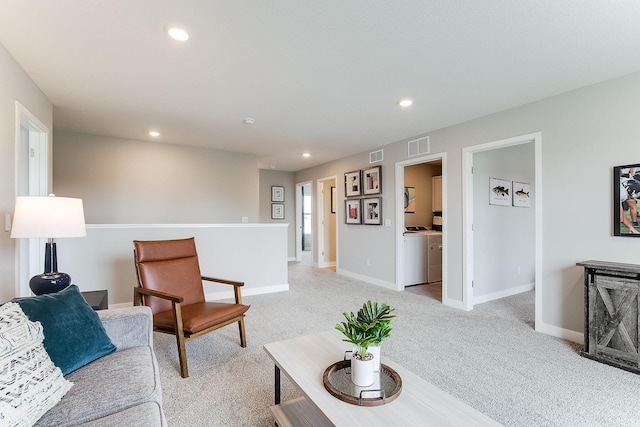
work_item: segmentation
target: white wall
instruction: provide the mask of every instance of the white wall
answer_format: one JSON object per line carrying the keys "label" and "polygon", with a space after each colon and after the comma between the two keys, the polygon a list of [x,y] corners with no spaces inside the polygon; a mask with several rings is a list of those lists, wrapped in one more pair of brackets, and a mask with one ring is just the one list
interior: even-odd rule
{"label": "white wall", "polygon": [[[118,224],[114,225],[88,225],[87,238],[57,239],[59,270],[71,275],[72,281],[83,291],[108,289],[109,293],[109,304],[130,304],[133,299],[133,289],[137,284],[133,255],[133,240],[177,239],[195,237],[201,271],[202,275],[245,282],[242,292],[243,296],[288,290],[287,249],[287,237],[286,226],[282,224],[243,224],[127,225]],[[232,287],[205,283],[205,292],[207,299],[231,298],[233,294]]]}
{"label": "white wall", "polygon": [[256,156],[246,154],[160,143],[122,139],[59,131],[55,131],[53,189],[58,196],[79,197],[83,199],[87,223],[240,223],[243,216],[253,223],[258,221],[258,173]]}
{"label": "white wall", "polygon": [[[2,175],[0,182],[0,216],[4,231],[4,214],[13,214],[16,194],[15,144],[15,100],[19,101],[46,126],[52,129],[53,108],[51,103],[0,43],[0,168]],[[6,301],[16,296],[15,283],[16,272],[15,263],[15,249],[16,241],[9,238],[10,232],[0,231],[0,302]]]}
{"label": "white wall", "polygon": [[[534,143],[517,145],[473,154],[473,169],[474,189],[473,193],[474,255],[474,302],[483,302],[516,293],[520,290],[531,290],[535,281],[535,207],[534,161]],[[530,183],[531,208],[493,205],[489,204],[490,187],[488,178],[497,178],[513,181]],[[512,195],[519,189],[514,188],[508,192]]]}
{"label": "white wall", "polygon": [[[463,296],[462,198],[462,148],[537,132],[542,132],[542,172],[543,188],[536,189],[543,211],[542,225],[543,256],[542,276],[538,281],[542,309],[541,322],[535,328],[555,335],[576,337],[583,328],[583,296],[582,269],[575,266],[576,262],[591,259],[638,263],[637,242],[634,238],[614,237],[612,231],[612,166],[640,162],[638,151],[640,128],[640,72],[629,75],[450,127],[429,132],[432,153],[447,152],[447,255],[447,298],[462,301]],[[344,226],[339,220],[339,264],[342,269],[379,282],[393,282],[395,278],[395,227]],[[407,159],[407,139],[384,146],[383,179],[383,219],[391,219],[395,224],[394,202],[393,163]],[[358,169],[367,165],[368,153],[364,152],[337,161],[298,172],[295,180],[299,182]],[[363,260],[368,256],[376,263],[368,268]],[[340,188],[339,197],[344,198],[344,189]]]}

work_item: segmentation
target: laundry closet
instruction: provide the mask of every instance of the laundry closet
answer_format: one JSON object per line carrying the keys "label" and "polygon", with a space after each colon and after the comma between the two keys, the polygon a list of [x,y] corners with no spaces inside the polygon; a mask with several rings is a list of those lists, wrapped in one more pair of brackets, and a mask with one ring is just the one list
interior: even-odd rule
{"label": "laundry closet", "polygon": [[427,283],[441,282],[442,275],[442,166],[441,160],[404,167],[404,202],[405,207],[404,220],[405,231],[403,235],[404,247],[404,285],[409,286]]}

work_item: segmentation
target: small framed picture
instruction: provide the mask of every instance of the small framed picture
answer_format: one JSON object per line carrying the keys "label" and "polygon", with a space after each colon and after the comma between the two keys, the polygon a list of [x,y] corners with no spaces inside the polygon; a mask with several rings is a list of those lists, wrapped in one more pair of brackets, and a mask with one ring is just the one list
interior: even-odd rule
{"label": "small framed picture", "polygon": [[415,187],[404,187],[404,213],[415,213],[416,191]]}
{"label": "small framed picture", "polygon": [[285,189],[283,186],[271,186],[271,201],[274,202],[284,202],[285,200],[285,195],[284,197]]}
{"label": "small framed picture", "polygon": [[640,237],[640,226],[638,218],[638,201],[640,198],[640,164],[632,164],[628,165],[617,166],[613,168],[613,227],[615,236],[634,237]]}
{"label": "small framed picture", "polygon": [[505,180],[496,178],[489,178],[489,205],[512,206],[512,181]]}
{"label": "small framed picture", "polygon": [[363,189],[362,194],[364,195],[381,194],[381,166],[376,166],[371,168],[363,170],[362,173],[362,185]]}
{"label": "small framed picture", "polygon": [[354,199],[352,200],[345,200],[345,212],[346,224],[361,224],[362,219],[361,218],[361,203],[360,199]]}
{"label": "small framed picture", "polygon": [[361,192],[360,171],[354,171],[345,173],[345,197],[361,196]]}
{"label": "small framed picture", "polygon": [[530,208],[531,204],[530,184],[516,181],[513,181],[512,185],[513,195],[513,207],[523,207]]}
{"label": "small framed picture", "polygon": [[330,189],[330,194],[331,200],[330,205],[330,212],[334,214],[336,213],[337,194],[335,186],[331,186]]}
{"label": "small framed picture", "polygon": [[363,209],[362,207],[363,215],[363,224],[374,225],[381,225],[381,200],[380,196],[375,198],[367,198],[363,199]]}
{"label": "small framed picture", "polygon": [[274,219],[284,219],[285,217],[284,210],[284,206],[286,206],[282,203],[272,203],[272,207],[271,218]]}

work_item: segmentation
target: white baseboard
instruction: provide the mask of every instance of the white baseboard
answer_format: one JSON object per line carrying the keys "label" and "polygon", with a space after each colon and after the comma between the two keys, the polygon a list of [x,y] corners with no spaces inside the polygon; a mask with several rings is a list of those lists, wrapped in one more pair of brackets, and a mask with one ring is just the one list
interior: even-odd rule
{"label": "white baseboard", "polygon": [[318,267],[321,268],[335,267],[336,266],[336,262],[334,261],[332,262],[327,262],[319,263]]}
{"label": "white baseboard", "polygon": [[[287,284],[268,286],[264,287],[252,288],[242,288],[242,297],[247,296],[256,295],[279,292],[288,291],[289,289],[289,284]],[[234,298],[233,291],[222,291],[218,292],[212,292],[205,294],[205,298],[207,301],[211,301]]]}
{"label": "white baseboard", "polygon": [[[289,290],[289,283],[285,284],[255,288],[243,288],[241,292],[243,297],[247,296],[271,293],[287,291]],[[227,299],[233,299],[234,295],[233,291],[223,291],[219,292],[212,292],[205,294],[205,299],[208,301],[213,301]],[[125,302],[127,303],[109,304],[109,309],[130,307],[133,306],[133,302]]]}
{"label": "white baseboard", "polygon": [[501,291],[479,296],[474,296],[473,303],[474,305],[491,301],[503,298],[521,293],[530,291],[535,289],[535,283],[530,284],[522,285],[518,287],[506,289]]}
{"label": "white baseboard", "polygon": [[465,311],[470,311],[466,304],[465,304],[461,301],[456,300],[449,298],[443,297],[442,304],[446,306]]}
{"label": "white baseboard", "polygon": [[544,333],[552,336],[578,343],[579,344],[584,344],[584,333],[566,329],[557,326],[544,323],[540,322],[536,322],[535,326],[535,330],[538,332]]}
{"label": "white baseboard", "polygon": [[351,278],[379,286],[393,290],[397,290],[397,285],[394,283],[381,280],[367,276],[341,269],[337,269],[336,273]]}
{"label": "white baseboard", "polygon": [[297,260],[298,259],[294,256],[295,257],[289,257],[287,261],[290,262],[296,262]]}

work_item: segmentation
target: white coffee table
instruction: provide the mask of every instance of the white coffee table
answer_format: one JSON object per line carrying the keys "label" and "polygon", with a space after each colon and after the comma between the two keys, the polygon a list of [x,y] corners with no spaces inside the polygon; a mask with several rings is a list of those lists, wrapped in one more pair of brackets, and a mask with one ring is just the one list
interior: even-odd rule
{"label": "white coffee table", "polygon": [[[277,422],[281,427],[303,425],[352,426],[356,425],[381,426],[500,426],[498,423],[383,356],[381,361],[399,374],[402,380],[402,391],[394,401],[379,406],[363,407],[344,402],[329,394],[323,384],[323,374],[326,368],[334,363],[343,359],[344,352],[351,349],[351,345],[340,340],[342,336],[338,331],[328,331],[264,345],[264,349],[275,363],[275,405],[272,409]],[[281,370],[302,391],[304,398],[280,404],[280,374]]]}

